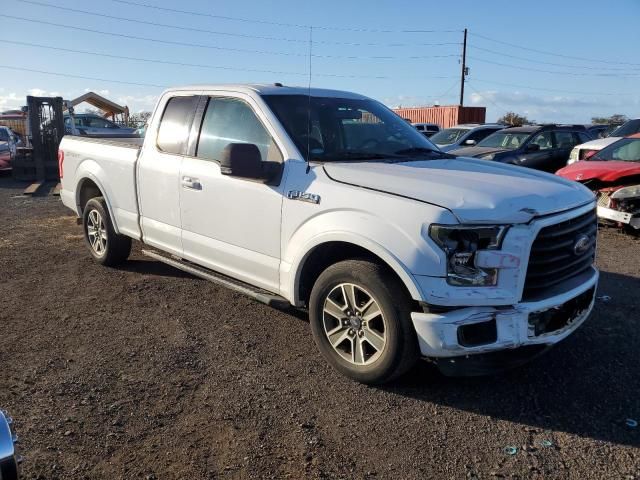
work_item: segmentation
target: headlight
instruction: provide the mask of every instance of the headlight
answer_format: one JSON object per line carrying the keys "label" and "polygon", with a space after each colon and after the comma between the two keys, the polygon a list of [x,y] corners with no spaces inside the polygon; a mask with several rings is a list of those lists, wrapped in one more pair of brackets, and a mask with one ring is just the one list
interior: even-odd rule
{"label": "headlight", "polygon": [[495,156],[495,153],[491,153],[491,154],[484,155],[479,157],[480,159],[493,160]]}
{"label": "headlight", "polygon": [[445,253],[447,258],[447,282],[452,285],[461,286],[496,286],[498,278],[497,269],[490,269],[475,267],[475,255],[478,250],[501,249],[502,240],[508,228],[507,226],[475,226],[441,225],[434,224],[430,226],[429,235]]}
{"label": "headlight", "polygon": [[635,186],[631,186],[622,188],[614,192],[611,196],[611,198],[616,199],[624,199],[636,197],[640,197],[640,184]]}

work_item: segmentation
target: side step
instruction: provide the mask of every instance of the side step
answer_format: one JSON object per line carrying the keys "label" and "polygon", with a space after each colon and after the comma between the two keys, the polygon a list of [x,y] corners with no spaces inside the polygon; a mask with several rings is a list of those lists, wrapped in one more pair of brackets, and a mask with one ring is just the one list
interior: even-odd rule
{"label": "side step", "polygon": [[276,308],[286,308],[291,306],[290,302],[282,297],[229,278],[207,269],[185,261],[167,257],[157,252],[149,250],[142,249],[142,253],[147,256],[198,277],[204,279],[246,295],[260,302]]}

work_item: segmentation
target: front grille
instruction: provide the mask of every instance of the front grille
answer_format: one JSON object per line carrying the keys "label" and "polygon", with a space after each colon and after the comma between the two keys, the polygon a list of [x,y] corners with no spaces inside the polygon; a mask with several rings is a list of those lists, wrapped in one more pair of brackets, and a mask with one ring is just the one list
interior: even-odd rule
{"label": "front grille", "polygon": [[608,208],[609,206],[610,201],[610,197],[613,192],[609,191],[604,191],[606,192],[599,192],[596,194],[598,207],[599,206],[600,206]]}
{"label": "front grille", "polygon": [[[560,283],[585,271],[593,264],[595,257],[597,226],[596,210],[593,210],[582,215],[563,222],[545,227],[540,230],[536,239],[532,245],[523,293],[523,300],[529,299],[540,293],[544,289]],[[584,235],[588,236],[590,240],[590,245],[588,249],[580,254],[574,252],[577,240]]]}

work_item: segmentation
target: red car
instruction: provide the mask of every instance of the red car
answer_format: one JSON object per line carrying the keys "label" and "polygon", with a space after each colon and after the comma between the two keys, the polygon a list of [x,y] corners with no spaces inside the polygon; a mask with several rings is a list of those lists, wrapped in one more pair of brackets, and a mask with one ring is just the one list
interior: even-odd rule
{"label": "red car", "polygon": [[640,133],[623,138],[606,147],[588,159],[571,164],[557,171],[558,175],[568,179],[580,182],[595,192],[598,202],[597,213],[599,218],[606,223],[612,223],[622,226],[628,226],[640,232]]}

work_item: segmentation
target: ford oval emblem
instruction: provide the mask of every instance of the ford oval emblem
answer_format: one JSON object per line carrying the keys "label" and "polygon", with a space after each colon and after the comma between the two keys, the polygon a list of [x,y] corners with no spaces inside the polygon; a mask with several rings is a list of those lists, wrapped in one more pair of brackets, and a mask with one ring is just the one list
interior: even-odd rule
{"label": "ford oval emblem", "polygon": [[582,255],[586,253],[590,249],[591,245],[591,240],[588,236],[583,234],[578,237],[575,242],[573,246],[573,251],[575,255]]}

